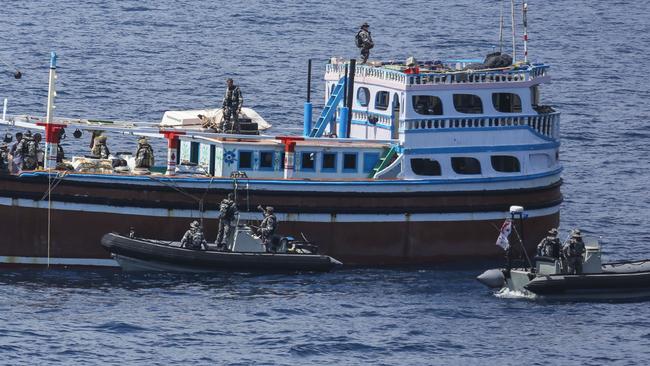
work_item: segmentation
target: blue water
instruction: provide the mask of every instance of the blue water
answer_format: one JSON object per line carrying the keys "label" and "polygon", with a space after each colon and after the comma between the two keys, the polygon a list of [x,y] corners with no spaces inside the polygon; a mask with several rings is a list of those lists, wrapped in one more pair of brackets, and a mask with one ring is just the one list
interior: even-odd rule
{"label": "blue water", "polygon": [[[460,268],[432,268],[421,270],[347,270],[331,274],[291,276],[133,276],[111,272],[31,271],[2,271],[0,279],[0,364],[258,364],[281,365],[310,364],[373,365],[645,364],[650,357],[650,311],[647,303],[553,303],[497,298],[472,279],[488,265],[478,264]],[[0,98],[9,97],[9,114],[45,114],[49,51],[59,52],[58,116],[157,121],[165,110],[213,107],[219,105],[226,77],[233,77],[243,90],[245,102],[274,124],[274,132],[300,133],[306,80],[306,59],[315,59],[313,100],[322,101],[324,63],[329,56],[356,57],[353,37],[360,22],[369,21],[376,45],[370,57],[401,60],[412,54],[419,59],[479,58],[497,45],[499,1],[413,1],[399,4],[385,0],[342,2],[252,1],[248,2],[152,1],[1,1],[0,57],[22,69],[23,79],[13,80],[6,65],[0,66]],[[529,14],[530,58],[553,64],[554,82],[542,88],[542,100],[563,112],[561,132],[564,178],[561,232],[577,226],[589,234],[602,237],[606,260],[650,257],[650,200],[646,186],[650,179],[649,87],[647,83],[650,5],[645,1],[531,1]],[[133,149],[136,142],[122,136],[109,137],[114,150]],[[70,137],[63,143],[68,153],[80,153],[88,138],[79,143]]]}

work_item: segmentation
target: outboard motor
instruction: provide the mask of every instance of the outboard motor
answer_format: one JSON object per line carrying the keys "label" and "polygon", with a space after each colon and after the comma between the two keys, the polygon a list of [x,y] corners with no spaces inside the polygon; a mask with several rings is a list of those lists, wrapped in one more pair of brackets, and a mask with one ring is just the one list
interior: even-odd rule
{"label": "outboard motor", "polygon": [[475,278],[480,282],[486,286],[490,288],[502,288],[505,283],[505,277],[503,273],[500,269],[490,269]]}

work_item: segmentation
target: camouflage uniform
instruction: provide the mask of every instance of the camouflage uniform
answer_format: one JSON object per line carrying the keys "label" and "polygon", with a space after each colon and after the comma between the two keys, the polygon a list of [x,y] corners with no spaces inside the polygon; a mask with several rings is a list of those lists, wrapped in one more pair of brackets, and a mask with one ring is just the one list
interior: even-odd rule
{"label": "camouflage uniform", "polygon": [[199,250],[203,249],[207,250],[207,243],[205,239],[198,221],[193,221],[190,225],[190,229],[186,231],[181,241],[181,247],[184,247],[188,249]]}
{"label": "camouflage uniform", "polygon": [[231,234],[231,229],[236,226],[235,219],[238,214],[238,210],[236,204],[233,199],[233,195],[231,192],[226,199],[225,197],[220,203],[219,226],[217,238],[215,242],[220,250],[226,249],[228,239]]}
{"label": "camouflage uniform", "polygon": [[260,224],[259,233],[267,251],[274,251],[274,248],[271,247],[273,235],[275,234],[278,225],[277,218],[274,214],[274,208],[269,206],[264,209],[260,206],[258,206],[258,209],[262,209],[264,213],[264,218]]}
{"label": "camouflage uniform", "polygon": [[8,170],[9,148],[6,143],[3,143],[0,147],[0,173],[6,173]]}
{"label": "camouflage uniform", "polygon": [[555,258],[560,258],[561,245],[560,241],[557,237],[557,231],[554,227],[553,229],[549,230],[548,235],[538,244],[537,249],[537,255]]}
{"label": "camouflage uniform", "polygon": [[141,138],[138,142],[138,148],[135,154],[135,168],[145,168],[150,169],[154,164],[154,155],[153,150],[151,146],[145,138]]}
{"label": "camouflage uniform", "polygon": [[20,165],[20,170],[33,170],[37,168],[38,162],[38,149],[37,142],[33,138],[29,131],[24,134],[23,138],[20,142],[16,147],[16,155],[20,156],[22,161]]}
{"label": "camouflage uniform", "polygon": [[564,254],[567,260],[568,274],[581,274],[582,272],[583,255],[585,252],[585,246],[581,235],[579,231],[574,231],[568,244],[563,248]]}
{"label": "camouflage uniform", "polygon": [[222,129],[223,131],[230,130],[239,133],[240,131],[238,116],[241,110],[243,103],[243,98],[239,87],[233,84],[232,78],[227,80],[228,85],[224,96],[222,105],[223,111],[223,118]]}
{"label": "camouflage uniform", "polygon": [[107,137],[102,135],[95,138],[92,150],[92,155],[99,158],[103,159],[107,159],[109,157],[110,153],[106,143]]}
{"label": "camouflage uniform", "polygon": [[356,41],[357,47],[361,49],[361,56],[362,58],[361,63],[364,64],[367,62],[369,55],[370,51],[374,46],[374,42],[372,41],[371,32],[368,30],[369,26],[366,22],[361,27],[356,36]]}

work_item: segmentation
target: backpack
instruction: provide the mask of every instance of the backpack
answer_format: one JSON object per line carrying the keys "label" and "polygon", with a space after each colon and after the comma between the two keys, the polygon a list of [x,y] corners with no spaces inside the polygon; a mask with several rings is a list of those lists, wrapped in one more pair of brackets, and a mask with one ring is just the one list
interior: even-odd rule
{"label": "backpack", "polygon": [[204,240],[204,236],[203,233],[199,230],[197,230],[192,233],[192,247],[196,248],[200,248]]}
{"label": "backpack", "polygon": [[363,40],[361,36],[360,35],[361,31],[359,31],[356,35],[355,40],[356,46],[359,48],[363,48]]}

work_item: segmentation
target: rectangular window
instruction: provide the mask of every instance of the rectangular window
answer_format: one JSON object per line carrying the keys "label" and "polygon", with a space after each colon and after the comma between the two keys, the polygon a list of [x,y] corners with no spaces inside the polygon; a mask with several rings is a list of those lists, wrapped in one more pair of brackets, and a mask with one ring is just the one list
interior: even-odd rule
{"label": "rectangular window", "polygon": [[252,152],[250,151],[239,151],[239,155],[238,166],[239,169],[251,169],[253,168],[252,163],[253,161],[252,156]]}
{"label": "rectangular window", "polygon": [[520,172],[520,162],[516,157],[512,156],[506,156],[496,155],[491,157],[491,162],[492,166],[495,171],[508,173],[513,172]]}
{"label": "rectangular window", "polygon": [[316,153],[312,152],[302,152],[301,155],[301,170],[305,171],[305,170],[309,171],[310,170],[315,170],[315,167]]}
{"label": "rectangular window", "polygon": [[522,109],[520,97],[516,94],[512,93],[492,93],[492,100],[495,110],[505,113],[521,113]]}
{"label": "rectangular window", "polygon": [[321,171],[336,171],[336,160],[337,154],[335,153],[323,153],[322,166]]}
{"label": "rectangular window", "polygon": [[273,169],[273,166],[274,152],[270,151],[264,151],[260,152],[260,169],[269,170]]}
{"label": "rectangular window", "polygon": [[424,115],[442,115],[443,111],[442,102],[440,98],[436,96],[424,95],[413,95],[412,98],[413,108],[416,113]]}
{"label": "rectangular window", "polygon": [[466,174],[468,175],[481,174],[481,166],[479,160],[475,158],[471,157],[452,157],[451,160],[452,165],[452,169],[458,174]]}
{"label": "rectangular window", "polygon": [[390,96],[388,91],[380,91],[376,93],[375,104],[375,109],[382,110],[387,110],[389,103]]}
{"label": "rectangular window", "polygon": [[424,158],[411,158],[410,160],[411,164],[411,168],[416,175],[427,176],[441,176],[441,167],[438,161],[430,159]]}
{"label": "rectangular window", "polygon": [[346,172],[357,172],[357,154],[355,153],[344,153],[343,156],[343,171]]}
{"label": "rectangular window", "polygon": [[363,156],[363,172],[366,173],[370,172],[374,168],[377,163],[379,159],[379,153],[371,152],[369,153],[364,153]]}
{"label": "rectangular window", "polygon": [[198,164],[199,158],[200,143],[198,142],[191,142],[190,155],[190,162],[197,164]]}
{"label": "rectangular window", "polygon": [[454,106],[457,111],[461,113],[472,114],[479,114],[483,113],[483,108],[481,99],[479,96],[471,94],[453,94],[453,100]]}

